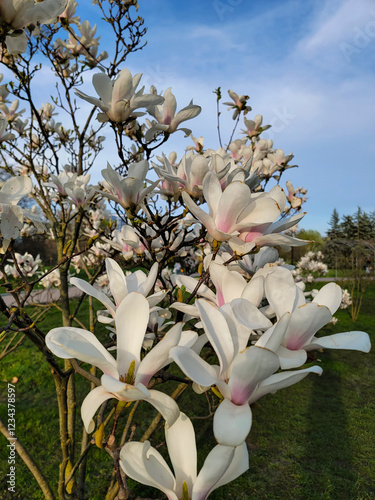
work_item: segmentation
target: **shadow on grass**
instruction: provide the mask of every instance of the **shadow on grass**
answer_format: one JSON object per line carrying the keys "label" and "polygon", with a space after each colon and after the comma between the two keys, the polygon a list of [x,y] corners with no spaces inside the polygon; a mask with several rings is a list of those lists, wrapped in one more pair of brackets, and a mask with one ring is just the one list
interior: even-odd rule
{"label": "shadow on grass", "polygon": [[329,365],[322,377],[312,377],[311,395],[307,412],[305,438],[305,450],[301,457],[304,464],[300,477],[301,492],[303,500],[337,499],[341,498],[352,499],[356,498],[356,475],[353,464],[353,454],[349,434],[346,407],[342,394],[342,376],[339,362],[336,370],[334,370],[337,353],[325,351],[323,367]]}

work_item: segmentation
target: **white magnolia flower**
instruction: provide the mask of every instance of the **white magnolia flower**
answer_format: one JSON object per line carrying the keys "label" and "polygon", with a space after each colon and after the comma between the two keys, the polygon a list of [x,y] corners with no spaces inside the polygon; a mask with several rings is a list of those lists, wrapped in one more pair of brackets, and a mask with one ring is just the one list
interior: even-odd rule
{"label": "white magnolia flower", "polygon": [[0,3],[0,16],[4,22],[8,25],[8,34],[5,41],[9,54],[25,53],[27,46],[27,38],[25,33],[14,33],[15,31],[22,30],[29,25],[46,24],[54,21],[64,10],[68,0],[44,0],[40,2],[36,2],[33,0],[2,0]]}
{"label": "white magnolia flower", "polygon": [[101,109],[104,113],[99,113],[98,120],[104,122],[109,120],[118,123],[122,123],[131,118],[144,115],[145,114],[134,110],[141,108],[147,108],[161,103],[164,101],[163,97],[151,94],[143,94],[143,88],[137,92],[136,89],[142,75],[138,74],[133,77],[128,69],[123,69],[119,74],[117,78],[113,82],[105,73],[98,73],[93,76],[93,84],[100,98],[91,97],[78,90],[75,91],[80,97]]}
{"label": "white magnolia flower", "polygon": [[[154,286],[157,277],[158,269],[158,265],[156,262],[151,268],[148,277],[140,269],[126,276],[118,264],[112,259],[106,258],[106,269],[109,281],[109,286],[112,295],[115,301],[115,304],[102,292],[80,278],[72,278],[69,282],[85,293],[92,296],[100,301],[107,309],[106,313],[99,316],[99,321],[106,323],[112,323],[115,319],[117,310],[126,296],[130,293],[137,292],[146,297]],[[164,297],[167,291],[160,291],[150,295],[147,299],[151,308],[158,304]],[[112,318],[107,316],[108,312]]]}
{"label": "white magnolia flower", "polygon": [[[225,398],[214,415],[214,434],[218,443],[227,446],[239,446],[246,438],[250,430],[252,422],[251,410],[249,404],[265,394],[287,387],[297,382],[306,376],[309,372],[320,374],[322,371],[320,367],[313,367],[303,370],[275,374],[281,365],[278,356],[274,351],[278,348],[284,335],[286,326],[285,320],[280,322],[272,338],[263,346],[258,345],[247,348],[239,330],[229,316],[203,299],[197,299],[197,304],[206,335],[217,355],[219,362],[219,366],[207,364],[194,350],[181,346],[171,348],[170,354],[172,358],[189,378],[204,389],[215,385]],[[245,299],[236,299],[242,301]]]}
{"label": "white magnolia flower", "polygon": [[142,294],[135,292],[131,292],[122,301],[117,310],[115,315],[117,354],[116,361],[112,356],[97,339],[93,333],[83,329],[71,327],[62,327],[51,330],[46,337],[46,345],[55,355],[64,359],[76,358],[99,368],[103,373],[101,380],[101,385],[92,390],[86,397],[81,408],[81,415],[87,432],[92,432],[94,428],[93,416],[100,405],[108,399],[115,398],[121,401],[129,401],[146,400],[151,404],[162,414],[164,419],[171,425],[175,422],[179,414],[179,409],[174,400],[164,393],[154,390],[148,390],[147,385],[153,375],[168,363],[170,348],[178,344],[181,337],[182,327],[181,323],[176,324],[154,348],[141,360],[141,350],[149,319],[149,304]]}
{"label": "white magnolia flower", "polygon": [[[151,128],[147,132],[145,138],[148,140],[153,139],[154,135],[161,131],[170,134],[177,130],[181,130],[185,133],[185,137],[191,134],[191,130],[184,128],[178,128],[182,122],[196,117],[201,111],[201,107],[190,102],[191,103],[176,114],[177,103],[175,97],[172,93],[169,87],[164,93],[164,102],[160,104],[148,107],[148,113],[155,117],[158,123],[154,123]],[[153,94],[156,95],[156,88]]]}
{"label": "white magnolia flower", "polygon": [[[300,287],[295,283],[292,274],[288,269],[276,266],[269,268],[268,273],[265,277],[265,294],[268,300],[270,307],[276,315],[277,323],[265,332],[257,342],[256,346],[265,346],[281,321],[286,322],[285,332],[279,346],[275,350],[280,360],[281,369],[287,369],[302,366],[306,361],[308,351],[325,348],[330,349],[345,349],[369,352],[371,347],[370,339],[367,333],[358,331],[345,332],[323,337],[316,337],[316,333],[331,320],[333,315],[340,306],[342,297],[341,287],[334,283],[330,283],[324,286],[316,295],[312,302],[307,302],[304,294]],[[245,303],[237,303],[232,305],[236,317],[242,324],[250,326],[250,319],[249,314],[245,312]]]}
{"label": "white magnolia flower", "polygon": [[[193,215],[198,218],[207,229],[212,238],[218,241],[230,240],[234,236],[238,236],[241,232],[250,231],[255,227],[259,236],[265,231],[279,216],[281,211],[280,207],[285,203],[285,196],[281,188],[276,186],[268,193],[263,193],[259,196],[252,194],[250,188],[242,182],[236,181],[229,184],[223,191],[218,178],[213,172],[207,172],[203,182],[203,194],[209,209],[209,213],[204,212],[190,197],[186,192],[181,193],[187,206]],[[246,247],[245,254],[251,249]]]}
{"label": "white magnolia flower", "polygon": [[22,208],[16,205],[20,200],[31,192],[33,187],[30,177],[20,176],[9,178],[5,183],[4,183],[0,191],[0,215],[1,219],[0,226],[0,234],[3,239],[2,246],[0,249],[0,253],[4,253],[8,247],[11,239],[16,239],[19,235],[19,233],[23,226],[24,212]]}
{"label": "white magnolia flower", "polygon": [[101,191],[102,195],[120,204],[123,208],[127,209],[133,206],[137,206],[142,202],[146,195],[152,192],[157,185],[159,181],[153,182],[147,187],[145,187],[145,179],[148,172],[148,163],[146,159],[129,166],[127,177],[123,177],[119,174],[108,164],[106,169],[102,170],[102,174],[106,182],[104,185],[108,189],[109,193]]}
{"label": "white magnolia flower", "polygon": [[188,417],[182,411],[173,426],[165,425],[165,433],[168,450],[174,471],[174,475],[161,454],[147,441],[143,443],[137,442],[128,442],[122,449],[120,455],[120,464],[126,475],[139,482],[160,490],[171,500],[189,499],[194,500],[204,500],[217,488],[235,479],[249,468],[247,447],[245,443],[237,447],[232,447],[217,445],[208,455],[198,475],[197,474],[197,454],[194,428]]}

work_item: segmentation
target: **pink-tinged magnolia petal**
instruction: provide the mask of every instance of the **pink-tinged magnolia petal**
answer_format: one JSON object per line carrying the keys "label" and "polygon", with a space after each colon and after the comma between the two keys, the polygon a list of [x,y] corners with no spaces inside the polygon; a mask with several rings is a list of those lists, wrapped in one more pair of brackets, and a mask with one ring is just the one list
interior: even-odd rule
{"label": "pink-tinged magnolia petal", "polygon": [[272,327],[272,322],[262,314],[256,306],[247,300],[242,298],[239,298],[232,301],[231,304],[235,318],[242,324],[246,326],[251,329],[267,329]]}
{"label": "pink-tinged magnolia petal", "polygon": [[217,445],[211,451],[207,457],[193,487],[192,494],[192,500],[205,500],[214,489],[216,489],[218,484],[230,467],[235,455],[236,448],[227,446]]}
{"label": "pink-tinged magnolia petal", "polygon": [[160,413],[168,425],[171,426],[175,423],[178,418],[180,414],[179,408],[175,400],[166,394],[156,390],[149,390],[150,397],[143,399],[149,402]]}
{"label": "pink-tinged magnolia petal", "polygon": [[276,267],[266,276],[265,283],[265,293],[270,305],[275,312],[278,319],[282,317],[285,312],[291,312],[295,309],[296,293],[297,295],[296,286],[293,277],[290,271],[281,267]]}
{"label": "pink-tinged magnolia petal", "polygon": [[109,285],[112,295],[115,301],[117,308],[128,293],[128,289],[125,277],[123,272],[121,268],[115,260],[108,258],[105,260],[106,266],[106,270],[108,277],[109,281]]}
{"label": "pink-tinged magnolia petal", "polygon": [[316,303],[320,305],[325,305],[330,309],[332,316],[336,312],[339,307],[341,303],[342,297],[342,292],[341,287],[334,283],[329,283],[321,288],[321,289],[315,297],[312,302]]}
{"label": "pink-tinged magnolia petal", "polygon": [[252,416],[250,407],[247,403],[239,406],[234,404],[229,399],[224,399],[216,411],[213,420],[213,429],[215,437],[218,443],[224,446],[239,446],[244,442],[250,431],[252,422]]}
{"label": "pink-tinged magnolia petal", "polygon": [[284,346],[292,350],[302,349],[304,346],[309,344],[315,333],[328,323],[331,320],[332,316],[329,309],[325,306],[321,306],[315,303],[308,303],[294,311],[290,319],[288,327],[284,339]]}
{"label": "pink-tinged magnolia petal", "polygon": [[85,293],[95,298],[101,302],[108,310],[114,318],[115,314],[116,308],[112,301],[102,292],[91,285],[82,279],[74,277],[70,279],[70,283]]}
{"label": "pink-tinged magnolia petal", "polygon": [[184,347],[177,346],[170,350],[170,356],[182,370],[186,376],[201,386],[208,387],[217,383],[218,380],[216,372],[213,366],[209,364],[201,358],[200,358],[198,354],[191,349]]}
{"label": "pink-tinged magnolia petal", "polygon": [[143,359],[139,365],[135,381],[136,385],[139,382],[146,386],[153,375],[161,369],[169,358],[170,349],[178,344],[180,340],[183,324],[184,323],[177,323],[168,331],[161,341],[155,346],[151,350]]}
{"label": "pink-tinged magnolia petal", "polygon": [[250,231],[253,226],[258,226],[261,224],[270,224],[279,217],[280,211],[276,201],[269,197],[262,198],[254,198],[254,199],[241,214],[240,219],[233,229],[244,230],[248,229]]}
{"label": "pink-tinged magnolia petal", "polygon": [[107,400],[113,398],[113,394],[109,393],[103,386],[99,386],[92,390],[85,398],[81,406],[81,416],[87,433],[92,433],[96,425],[92,419],[100,405]]}
{"label": "pink-tinged magnolia petal", "polygon": [[198,206],[197,206],[186,192],[182,191],[181,195],[187,207],[194,216],[204,225],[211,236],[218,241],[224,241],[230,238],[232,235],[217,230],[216,225],[212,217],[205,212]]}
{"label": "pink-tinged magnolia petal", "polygon": [[75,358],[98,367],[104,373],[112,376],[118,379],[119,375],[117,368],[117,364],[115,360],[98,340],[94,334],[83,329],[72,327],[60,327],[51,330],[47,335],[45,339],[48,349],[60,358],[67,359]]}
{"label": "pink-tinged magnolia petal", "polygon": [[179,498],[182,498],[182,489],[184,480],[187,483],[188,491],[191,492],[197,475],[197,453],[194,428],[190,420],[182,411],[175,423],[171,426],[165,425],[165,434],[168,451],[174,471],[176,480],[176,486],[175,490]]}
{"label": "pink-tinged magnolia petal", "polygon": [[135,371],[140,361],[140,353],[149,320],[149,306],[145,297],[141,294],[136,292],[132,292],[123,299],[117,310],[115,318],[117,341],[117,358],[118,370],[121,375],[125,376],[129,369],[131,363],[135,360]]}
{"label": "pink-tinged magnolia petal", "polygon": [[[234,480],[249,469],[249,459],[247,447],[245,442],[239,446],[235,448],[234,456],[228,467],[220,479],[211,490],[212,491]],[[220,447],[222,445],[216,445]]]}
{"label": "pink-tinged magnolia petal", "polygon": [[[233,233],[237,228],[237,222],[245,208],[249,205],[251,194],[250,188],[242,182],[236,181],[229,184],[223,192],[219,203],[217,212],[214,218],[217,229],[225,233]],[[255,206],[256,201],[250,204]]]}
{"label": "pink-tinged magnolia petal", "polygon": [[[210,342],[218,357],[220,366],[220,378],[226,379],[229,375],[229,368],[234,355],[234,347],[231,333],[227,323],[221,311],[217,309],[209,302],[203,299],[198,299],[196,302],[204,328],[206,334]],[[206,386],[210,384],[202,384]]]}
{"label": "pink-tinged magnolia petal", "polygon": [[281,389],[291,386],[303,379],[303,378],[310,373],[314,373],[320,375],[323,371],[321,367],[317,366],[312,366],[312,367],[305,369],[297,371],[280,372],[271,376],[264,381],[260,383],[258,387],[251,397],[249,401],[250,405],[256,401],[261,397],[265,395],[270,393],[274,393]]}
{"label": "pink-tinged magnolia petal", "polygon": [[143,443],[137,442],[129,442],[124,445],[120,453],[120,464],[126,475],[142,484],[156,488],[160,490],[167,496],[168,500],[179,500],[174,491],[175,489],[175,479],[166,462],[159,452],[151,446],[149,440]]}
{"label": "pink-tinged magnolia petal", "polygon": [[258,307],[260,303],[264,296],[265,290],[265,280],[264,276],[254,276],[247,284],[243,290],[240,298],[246,299],[257,307]]}
{"label": "pink-tinged magnolia petal", "polygon": [[220,199],[222,195],[222,190],[220,182],[216,174],[209,171],[204,178],[203,184],[203,188],[204,196],[209,208],[209,212],[210,216],[214,218],[214,217],[218,210]]}
{"label": "pink-tinged magnolia petal", "polygon": [[244,405],[249,399],[259,383],[267,378],[278,370],[280,365],[278,356],[274,352],[262,347],[253,346],[248,348],[244,351],[237,355],[233,362],[232,367],[231,374],[228,385],[231,392],[231,402],[237,405]]}
{"label": "pink-tinged magnolia petal", "polygon": [[171,90],[171,86],[165,90],[164,95],[163,114],[162,118],[163,122],[164,123],[169,125],[175,115],[177,106],[176,98],[175,97]]}
{"label": "pink-tinged magnolia petal", "polygon": [[359,331],[350,331],[319,338],[314,337],[309,345],[303,347],[308,351],[321,348],[326,349],[342,349],[362,351],[366,353],[370,351],[371,347],[370,337],[367,333]]}
{"label": "pink-tinged magnolia petal", "polygon": [[307,353],[305,349],[293,350],[288,349],[283,346],[279,346],[277,353],[280,363],[280,369],[285,370],[294,368],[298,368],[305,364],[307,359]]}

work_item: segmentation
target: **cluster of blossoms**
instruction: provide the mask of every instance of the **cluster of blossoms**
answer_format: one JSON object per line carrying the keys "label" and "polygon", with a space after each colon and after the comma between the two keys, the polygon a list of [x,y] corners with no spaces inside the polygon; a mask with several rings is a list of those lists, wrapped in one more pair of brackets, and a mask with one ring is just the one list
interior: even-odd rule
{"label": "cluster of blossoms", "polygon": [[[56,76],[63,79],[68,107],[58,99],[31,110],[30,122],[21,120],[18,99],[8,105],[8,86],[0,85],[0,143],[14,164],[18,154],[11,149],[14,139],[28,143],[12,177],[3,184],[0,193],[2,252],[6,252],[28,221],[42,231],[45,222],[57,249],[60,268],[46,274],[39,280],[46,289],[59,285],[67,302],[67,282],[102,304],[96,320],[106,326],[110,345],[103,345],[97,337],[92,316],[89,329],[72,326],[69,305],[65,303],[64,326],[53,328],[45,338],[44,352],[66,360],[77,359],[101,370],[95,386],[86,396],[80,410],[86,433],[95,432],[99,448],[105,442],[102,418],[107,400],[118,400],[114,420],[133,402],[145,401],[154,407],[165,419],[165,437],[174,475],[160,453],[148,441],[123,443],[117,454],[123,472],[129,477],[163,491],[170,500],[204,500],[215,489],[235,479],[250,467],[246,440],[252,426],[252,402],[299,382],[309,374],[322,374],[321,366],[306,366],[309,351],[320,349],[349,349],[368,352],[371,344],[367,333],[354,331],[323,337],[318,335],[342,303],[342,290],[331,282],[308,300],[290,267],[279,261],[278,250],[307,244],[292,232],[304,215],[301,209],[307,191],[286,181],[286,192],[281,185],[281,176],[291,167],[292,156],[260,136],[270,125],[263,125],[263,115],[250,116],[249,97],[229,91],[234,120],[244,119],[243,137],[217,149],[205,149],[203,137],[196,138],[180,124],[197,116],[202,109],[192,101],[180,110],[170,87],[160,94],[153,85],[148,94],[140,84],[142,75],[114,66],[109,70],[103,64],[109,54],[100,52],[96,27],[76,16],[75,0],[8,1],[1,3],[0,41],[10,55],[23,52],[26,26],[54,23],[48,43],[53,43],[53,65]],[[200,395],[210,390],[217,396],[212,432],[216,442],[198,474],[197,467],[197,446],[193,424],[174,398],[156,386],[173,362],[184,374],[182,381]],[[104,137],[97,134],[108,124],[114,132],[121,166],[102,165],[102,181],[91,186],[89,170],[102,147]],[[94,106],[82,134],[75,118],[70,129],[55,121],[56,107],[76,111],[76,96]],[[176,153],[153,155],[153,151],[179,130],[194,141],[179,161]],[[22,267],[25,280],[37,271],[41,259],[15,254],[15,265],[4,269],[13,275]],[[307,254],[294,274],[324,272],[321,255]],[[101,70],[92,77],[96,97],[78,90],[83,69],[99,66]],[[44,213],[43,221],[34,210],[22,209],[18,204],[23,196],[31,195]],[[137,2],[112,0],[120,14]],[[87,274],[88,281],[69,275],[69,265]],[[71,161],[61,169],[60,147]],[[138,146],[124,152],[124,141],[130,139]],[[67,39],[57,38],[58,25],[69,34]],[[99,109],[96,126],[90,127],[95,108]],[[41,29],[41,48],[48,46]],[[40,150],[43,161],[37,164],[35,158]],[[69,474],[66,462],[63,484]],[[115,439],[116,419],[111,437]]]}
{"label": "cluster of blossoms", "polygon": [[328,271],[327,265],[323,262],[324,256],[321,251],[315,252],[309,251],[299,260],[293,273],[297,280],[302,280],[306,282],[311,283],[314,279],[314,278],[326,275]]}

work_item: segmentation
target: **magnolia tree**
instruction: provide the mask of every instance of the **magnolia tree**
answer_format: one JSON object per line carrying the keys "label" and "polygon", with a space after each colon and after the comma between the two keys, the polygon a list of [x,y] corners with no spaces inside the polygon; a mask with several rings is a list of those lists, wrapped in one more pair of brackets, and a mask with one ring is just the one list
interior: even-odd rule
{"label": "magnolia tree", "polygon": [[[252,116],[247,96],[229,90],[230,101],[223,104],[233,111],[234,128],[229,140],[217,149],[207,148],[202,137],[194,138],[184,124],[202,111],[192,101],[180,110],[170,87],[163,92],[142,87],[142,74],[132,75],[124,64],[129,54],[142,48],[145,31],[136,0],[94,0],[98,21],[104,24],[108,52],[100,49],[97,27],[80,18],[76,2],[70,0],[10,1],[1,3],[1,62],[4,68],[0,93],[1,168],[10,176],[1,187],[2,283],[14,301],[9,307],[0,296],[0,308],[5,318],[2,337],[7,339],[2,356],[14,350],[25,335],[50,365],[58,402],[61,455],[58,485],[52,483],[22,446],[22,429],[18,429],[16,447],[48,499],[91,498],[93,494],[86,470],[95,445],[113,461],[113,471],[102,486],[106,499],[134,498],[127,478],[161,490],[170,500],[204,500],[214,490],[243,474],[249,467],[246,441],[252,425],[251,404],[265,395],[289,387],[311,374],[321,375],[321,367],[306,365],[310,351],[318,349],[351,349],[368,352],[371,347],[367,333],[354,331],[320,338],[316,333],[329,322],[342,301],[341,288],[330,282],[309,301],[286,265],[277,265],[278,250],[307,243],[285,233],[304,217],[301,207],[306,191],[287,182],[284,193],[282,176],[293,158],[261,135],[270,125],[262,125],[262,115]],[[213,430],[212,447],[198,472],[196,455],[200,448],[191,419],[195,417],[194,408],[182,400],[193,392],[209,399]],[[15,252],[14,243],[19,236],[31,237],[42,233],[57,249],[57,262],[43,271],[40,257]],[[41,287],[58,289],[58,300],[48,305],[61,311],[61,320],[47,335],[38,322],[45,309],[24,309]],[[50,102],[36,102],[35,90],[49,62],[56,85]],[[170,134],[183,132],[189,138],[185,155],[164,152]],[[76,397],[76,375],[92,383],[83,401]],[[107,163],[102,152],[107,142],[115,145],[117,160]],[[89,174],[94,165],[101,168],[102,179],[94,185]],[[216,92],[219,120],[222,95],[219,87]],[[241,121],[244,126],[237,139],[233,137]],[[155,431],[166,446],[158,445]],[[75,415],[79,409],[84,428]],[[164,422],[164,431],[160,437],[160,422]],[[5,426],[2,432],[13,442]],[[173,470],[166,463],[168,453]]]}

